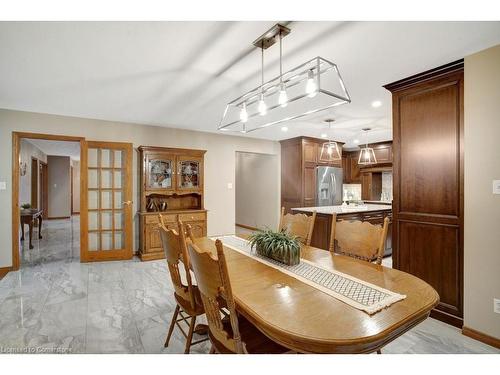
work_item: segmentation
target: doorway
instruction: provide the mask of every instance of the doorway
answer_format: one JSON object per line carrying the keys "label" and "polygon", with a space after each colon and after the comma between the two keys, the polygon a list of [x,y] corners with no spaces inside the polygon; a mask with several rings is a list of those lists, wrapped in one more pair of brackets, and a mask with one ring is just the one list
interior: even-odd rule
{"label": "doorway", "polygon": [[239,233],[244,233],[244,230],[252,230],[268,228],[276,230],[279,222],[280,207],[280,184],[279,161],[277,155],[243,152],[237,151],[235,157],[235,220],[236,226],[235,231]]}
{"label": "doorway", "polygon": [[[23,244],[20,228],[20,222],[24,221],[29,227],[34,240],[47,248],[53,248],[46,243],[57,230],[58,225],[65,225],[61,220],[68,220],[72,225],[71,231],[78,243],[79,251],[78,257],[81,262],[104,260],[116,260],[129,259],[133,256],[132,241],[132,144],[128,143],[87,141],[82,137],[13,132],[12,189],[12,270],[20,269],[20,251],[26,250],[26,254],[34,256],[32,236],[28,236],[29,245]],[[26,141],[37,142],[56,142],[76,145],[81,159],[77,167],[73,166],[74,173],[78,168],[80,176],[78,205],[82,214],[81,218],[72,218],[71,201],[70,159],[66,169],[55,162],[51,168],[51,161],[42,155],[27,169],[27,164],[32,161],[22,151],[21,144]],[[33,171],[33,180],[37,179],[36,190],[36,206],[25,204],[26,190],[35,184],[27,179],[21,180],[27,173]],[[38,219],[42,218],[42,228],[36,231],[32,228],[34,219]],[[27,202],[35,202],[35,191],[30,191]],[[46,225],[54,230],[45,235]],[[59,194],[50,199],[54,191]],[[61,193],[66,187],[67,195]],[[27,208],[21,211],[21,205]],[[63,177],[67,170],[67,178]]]}

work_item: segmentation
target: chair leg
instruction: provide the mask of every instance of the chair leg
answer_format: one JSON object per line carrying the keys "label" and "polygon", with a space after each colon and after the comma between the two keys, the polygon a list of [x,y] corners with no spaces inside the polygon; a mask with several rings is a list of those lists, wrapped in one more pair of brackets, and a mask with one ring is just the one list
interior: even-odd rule
{"label": "chair leg", "polygon": [[193,316],[191,319],[190,325],[185,348],[185,354],[189,354],[193,334],[196,321],[196,316]]}
{"label": "chair leg", "polygon": [[378,349],[377,352],[377,354],[382,354],[381,349]]}
{"label": "chair leg", "polygon": [[174,314],[172,318],[168,333],[164,346],[164,347],[168,347],[169,341],[171,337],[172,333],[176,323],[177,317],[179,313],[180,308],[178,304],[175,309]]}

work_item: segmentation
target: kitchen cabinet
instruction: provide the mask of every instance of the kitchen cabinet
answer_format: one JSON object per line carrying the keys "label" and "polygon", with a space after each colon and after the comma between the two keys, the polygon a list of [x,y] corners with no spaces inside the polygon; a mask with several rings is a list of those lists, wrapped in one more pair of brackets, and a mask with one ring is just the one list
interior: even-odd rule
{"label": "kitchen cabinet", "polygon": [[[388,142],[383,142],[367,144],[369,145],[367,146],[373,148],[377,163],[373,164],[365,165],[359,165],[362,169],[366,168],[370,168],[379,167],[386,166],[384,167],[392,166],[393,160],[393,152],[392,141]],[[356,155],[359,157],[359,150]]]}
{"label": "kitchen cabinet", "polygon": [[[281,204],[285,209],[286,212],[290,212],[290,208],[297,207],[305,207],[314,206],[316,201],[316,167],[327,165],[341,167],[343,162],[341,160],[329,162],[321,159],[321,152],[322,146],[325,140],[308,137],[298,137],[280,141],[281,145]],[[342,147],[343,143],[338,142],[339,150],[342,156]]]}
{"label": "kitchen cabinet", "polygon": [[344,183],[349,184],[358,184],[362,183],[361,173],[360,172],[360,168],[358,164],[359,151],[351,151],[347,152],[344,152],[343,161],[342,165],[343,169]]}
{"label": "kitchen cabinet", "polygon": [[463,150],[464,68],[463,59],[420,74],[383,86],[392,92],[394,151],[393,198],[393,266],[425,280],[439,293],[440,301],[437,307],[431,312],[431,316],[459,327],[463,326],[463,263],[464,187]]}
{"label": "kitchen cabinet", "polygon": [[361,199],[364,200],[378,201],[381,199],[382,187],[382,172],[366,172],[361,174],[362,194]]}

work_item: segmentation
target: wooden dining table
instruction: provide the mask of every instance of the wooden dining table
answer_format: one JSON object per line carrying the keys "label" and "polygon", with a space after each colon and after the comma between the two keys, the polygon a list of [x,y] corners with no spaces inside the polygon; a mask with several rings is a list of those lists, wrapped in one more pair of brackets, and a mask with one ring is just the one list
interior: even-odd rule
{"label": "wooden dining table", "polygon": [[[309,246],[302,246],[301,257],[329,270],[338,271],[397,293],[403,294],[407,297],[372,315],[355,308],[308,284],[228,247],[224,246],[230,280],[237,307],[237,311],[250,321],[263,333],[271,339],[292,350],[303,353],[368,353],[377,351],[427,318],[433,308],[439,301],[438,293],[428,284],[415,276],[398,270],[340,255]],[[202,249],[216,253],[214,240],[203,236],[194,241]]]}

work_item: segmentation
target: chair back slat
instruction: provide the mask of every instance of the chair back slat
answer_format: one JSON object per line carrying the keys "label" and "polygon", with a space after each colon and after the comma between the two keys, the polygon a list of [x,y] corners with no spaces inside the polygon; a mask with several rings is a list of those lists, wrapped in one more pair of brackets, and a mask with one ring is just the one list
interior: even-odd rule
{"label": "chair back slat", "polygon": [[335,214],[332,219],[332,223],[331,236],[329,250],[334,252],[370,262],[376,260],[379,265],[381,263],[384,252],[388,226],[388,218],[385,218],[383,225],[375,225],[368,222],[341,220],[337,222]]}
{"label": "chair back slat", "polygon": [[316,216],[316,211],[313,211],[311,216],[302,213],[294,214],[289,213],[285,215],[285,211],[284,206],[281,211],[281,215],[280,219],[279,230],[280,231],[284,230],[290,234],[299,237],[300,242],[306,245],[310,245],[313,230]]}
{"label": "chair back slat", "polygon": [[[200,249],[197,245],[191,242],[187,244],[192,268],[196,277],[203,303],[210,332],[212,336],[230,352],[237,353],[245,353],[246,351],[240,335],[238,321],[235,304],[229,279],[226,262],[221,241],[217,240],[215,244],[216,250],[216,255],[212,249]],[[222,318],[221,312],[223,308],[229,309],[230,329],[225,328]]]}
{"label": "chair back slat", "polygon": [[[189,260],[187,252],[185,232],[183,223],[178,219],[177,221],[179,232],[173,229],[169,229],[166,227],[160,213],[160,225],[159,223],[161,241],[175,293],[184,300],[188,302],[193,310],[195,307],[195,299],[193,291],[193,285],[189,268]],[[184,284],[181,274],[181,269],[186,281]]]}

